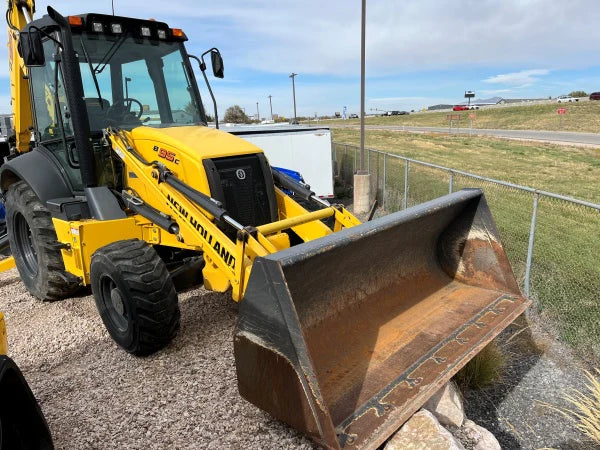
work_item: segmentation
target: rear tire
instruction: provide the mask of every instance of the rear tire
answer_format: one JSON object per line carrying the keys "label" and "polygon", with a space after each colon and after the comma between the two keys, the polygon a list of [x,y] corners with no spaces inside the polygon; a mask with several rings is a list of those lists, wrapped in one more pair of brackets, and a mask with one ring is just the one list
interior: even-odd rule
{"label": "rear tire", "polygon": [[166,346],[178,332],[180,323],[180,313],[177,295],[173,282],[165,264],[154,249],[145,242],[136,239],[113,242],[97,250],[92,257],[90,273],[92,290],[98,310],[105,326],[115,342],[127,351],[136,355],[148,355]]}
{"label": "rear tire", "polygon": [[9,186],[6,198],[6,223],[11,253],[15,259],[16,266],[23,282],[29,292],[41,300],[58,300],[70,296],[80,288],[79,280],[74,276],[66,272],[50,212],[45,207],[27,183],[20,181]]}

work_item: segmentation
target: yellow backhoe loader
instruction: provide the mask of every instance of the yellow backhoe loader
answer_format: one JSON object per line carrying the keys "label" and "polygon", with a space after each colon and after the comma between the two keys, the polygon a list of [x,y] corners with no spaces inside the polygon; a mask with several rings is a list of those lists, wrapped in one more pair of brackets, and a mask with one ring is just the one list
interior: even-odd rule
{"label": "yellow backhoe loader", "polygon": [[[271,167],[260,148],[225,132],[209,128],[191,62],[197,61],[217,109],[206,75],[205,56],[209,55],[214,77],[223,77],[223,59],[215,47],[198,58],[186,53],[184,32],[162,22],[98,14],[63,16],[50,7],[47,14],[33,21],[34,2],[10,0],[7,15],[10,35],[12,99],[15,116],[16,140],[14,151],[0,169],[0,187],[6,201],[8,237],[17,268],[28,291],[41,300],[57,300],[90,285],[102,320],[115,342],[129,352],[143,356],[163,348],[178,332],[180,315],[176,288],[192,279],[213,291],[229,291],[240,304],[234,347],[240,395],[329,448],[377,448],[446,381],[526,308],[481,190],[466,190],[363,224],[341,206],[327,204],[306,187]],[[311,212],[299,204],[298,199],[318,206]],[[31,130],[36,142],[29,144]]]}

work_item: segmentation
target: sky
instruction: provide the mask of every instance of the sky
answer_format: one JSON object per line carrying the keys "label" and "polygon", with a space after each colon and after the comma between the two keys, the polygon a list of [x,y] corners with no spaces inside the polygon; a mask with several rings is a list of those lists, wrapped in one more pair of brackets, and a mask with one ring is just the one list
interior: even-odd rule
{"label": "sky", "polygon": [[[600,37],[600,2],[596,0],[391,0],[367,0],[366,43],[366,111],[419,109],[435,103],[462,103],[465,90],[475,90],[477,97],[531,98],[554,97],[576,90],[600,91],[600,65],[597,47]],[[190,40],[186,44],[189,53],[198,55],[213,46],[220,48],[225,64],[225,79],[210,78],[221,116],[227,107],[237,103],[249,114],[255,114],[257,101],[261,118],[269,114],[268,95],[272,95],[273,113],[289,117],[294,114],[290,73],[295,72],[297,112],[298,116],[332,115],[346,106],[348,113],[360,112],[360,0],[299,1],[281,0],[223,0],[216,2],[197,0],[143,0],[115,0],[115,15],[155,19],[184,30]],[[111,14],[111,0],[53,0],[51,5],[64,15],[92,12]],[[7,48],[3,46],[0,55],[0,113],[10,112]],[[205,105],[211,111],[211,101],[201,75],[196,73]],[[49,2],[37,0],[37,18],[43,15]]]}

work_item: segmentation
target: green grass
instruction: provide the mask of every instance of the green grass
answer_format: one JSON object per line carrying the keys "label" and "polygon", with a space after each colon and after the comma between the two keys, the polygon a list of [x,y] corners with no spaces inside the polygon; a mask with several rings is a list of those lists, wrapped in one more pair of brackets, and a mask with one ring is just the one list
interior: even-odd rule
{"label": "green grass", "polygon": [[463,391],[467,389],[481,389],[499,381],[502,377],[505,366],[506,358],[496,341],[492,341],[485,347],[473,358],[455,375],[454,380]]}
{"label": "green grass", "polygon": [[[600,211],[573,205],[563,201],[541,197],[539,202],[532,268],[532,295],[538,320],[583,354],[600,359],[600,263]],[[413,158],[471,172],[476,174],[559,193],[600,203],[600,153],[596,150],[486,138],[475,138],[377,131],[369,130],[366,136],[367,146]],[[475,186],[483,188],[517,279],[523,285],[533,198],[532,194],[467,177],[454,175],[454,190]],[[411,164],[409,172],[408,207],[448,193],[448,174],[439,170]],[[405,166],[402,160],[387,158],[385,208],[390,212],[403,208]],[[373,187],[381,200],[383,192],[383,158],[372,151],[369,163]],[[351,179],[354,157],[353,147],[345,151],[343,145],[337,145],[337,155],[346,172],[346,180]],[[334,130],[334,141],[359,144],[359,132],[352,130]]]}
{"label": "green grass", "polygon": [[[461,128],[469,128],[469,113],[476,112],[476,118],[473,122],[473,128],[479,128],[531,130],[568,131],[591,132],[600,133],[600,101],[581,101],[576,103],[558,104],[554,102],[540,105],[511,106],[501,107],[484,107],[477,111],[445,112],[418,112],[402,116],[376,117],[367,117],[365,121],[366,125],[403,125],[441,127],[448,127],[447,114],[461,114]],[[333,124],[356,125],[360,123],[359,118],[345,121],[339,120],[325,121],[324,124]],[[560,128],[560,120],[557,110],[558,106],[567,108],[567,113],[563,118],[563,124]]]}
{"label": "green grass", "polygon": [[[543,143],[525,142],[486,137],[450,136],[446,135],[406,133],[387,131],[366,130],[366,145],[371,147],[412,158],[470,172],[484,176],[600,203],[600,149],[568,147]],[[359,131],[351,129],[333,129],[333,141],[359,145],[360,140]]]}

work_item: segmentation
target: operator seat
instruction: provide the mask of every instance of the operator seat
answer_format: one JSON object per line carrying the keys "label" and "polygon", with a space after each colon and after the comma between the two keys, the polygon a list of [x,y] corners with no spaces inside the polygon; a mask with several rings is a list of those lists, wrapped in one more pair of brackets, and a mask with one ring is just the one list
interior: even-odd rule
{"label": "operator seat", "polygon": [[106,127],[106,118],[107,112],[110,106],[109,101],[104,98],[100,99],[96,97],[90,98],[84,98],[84,99],[88,113],[89,122],[91,131],[98,131]]}

